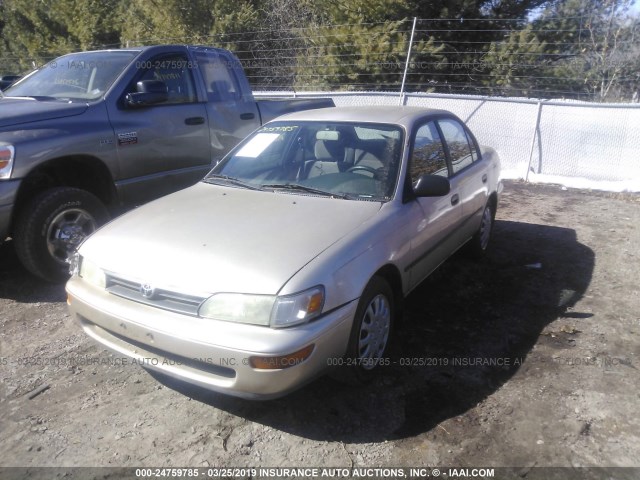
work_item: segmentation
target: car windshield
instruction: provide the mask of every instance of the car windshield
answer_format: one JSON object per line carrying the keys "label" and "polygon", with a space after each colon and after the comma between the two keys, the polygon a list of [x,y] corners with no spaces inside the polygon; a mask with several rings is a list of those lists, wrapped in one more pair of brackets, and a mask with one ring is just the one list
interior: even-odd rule
{"label": "car windshield", "polygon": [[50,62],[25,77],[3,93],[8,97],[32,97],[38,99],[55,99],[89,101],[98,99],[103,95],[122,71],[131,61],[138,52],[128,51],[104,51],[102,52],[87,52],[65,55]]}
{"label": "car windshield", "polygon": [[396,185],[401,157],[402,130],[399,126],[379,124],[336,122],[283,122],[271,123],[257,130],[220,162],[204,180],[208,182],[227,183],[231,186],[256,188],[305,194],[386,201],[392,197]]}

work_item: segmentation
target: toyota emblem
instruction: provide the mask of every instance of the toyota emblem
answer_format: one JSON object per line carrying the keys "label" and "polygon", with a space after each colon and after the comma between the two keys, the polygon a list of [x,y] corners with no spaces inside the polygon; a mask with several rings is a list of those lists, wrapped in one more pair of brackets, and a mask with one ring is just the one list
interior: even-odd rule
{"label": "toyota emblem", "polygon": [[154,289],[149,283],[145,283],[141,285],[140,290],[140,292],[144,298],[149,298],[153,297],[154,293]]}

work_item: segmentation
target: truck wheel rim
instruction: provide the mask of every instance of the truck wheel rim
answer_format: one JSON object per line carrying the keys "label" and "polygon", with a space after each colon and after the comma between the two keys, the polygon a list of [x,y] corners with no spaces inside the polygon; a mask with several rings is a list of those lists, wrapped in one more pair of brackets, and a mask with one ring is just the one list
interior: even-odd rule
{"label": "truck wheel rim", "polygon": [[361,361],[361,367],[367,370],[371,370],[375,367],[382,356],[386,347],[390,329],[391,319],[391,312],[389,302],[385,295],[379,294],[371,300],[367,307],[363,316],[360,332],[358,346],[358,356]]}
{"label": "truck wheel rim", "polygon": [[484,211],[480,231],[480,245],[482,250],[486,250],[488,246],[490,238],[491,233],[492,221],[492,214],[491,210],[488,206]]}
{"label": "truck wheel rim", "polygon": [[96,228],[95,220],[88,212],[82,209],[69,209],[61,212],[56,216],[50,224],[47,231],[47,247],[50,254],[59,264],[64,265],[70,254],[73,253],[86,236],[93,232]]}

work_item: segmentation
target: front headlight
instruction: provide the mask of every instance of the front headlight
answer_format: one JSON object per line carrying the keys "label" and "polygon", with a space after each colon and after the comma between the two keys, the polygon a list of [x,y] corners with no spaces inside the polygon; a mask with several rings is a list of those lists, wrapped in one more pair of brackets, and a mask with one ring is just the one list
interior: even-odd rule
{"label": "front headlight", "polygon": [[271,317],[271,325],[274,327],[285,327],[307,322],[316,317],[321,313],[324,302],[324,289],[321,285],[297,294],[277,297]]}
{"label": "front headlight", "polygon": [[286,327],[306,322],[320,315],[324,302],[324,289],[321,285],[297,294],[284,296],[256,295],[233,293],[221,293],[215,294],[206,300],[200,307],[199,316],[212,319],[240,323],[277,327]]}
{"label": "front headlight", "polygon": [[252,295],[232,293],[218,293],[210,297],[200,306],[199,312],[199,316],[218,320],[269,326],[270,316],[274,304],[275,296],[269,295]]}
{"label": "front headlight", "polygon": [[79,276],[89,283],[97,287],[105,289],[106,285],[106,280],[105,275],[103,270],[101,269],[94,263],[79,255]]}
{"label": "front headlight", "polygon": [[12,170],[15,153],[15,149],[12,145],[4,144],[0,144],[0,179],[7,179],[11,177]]}

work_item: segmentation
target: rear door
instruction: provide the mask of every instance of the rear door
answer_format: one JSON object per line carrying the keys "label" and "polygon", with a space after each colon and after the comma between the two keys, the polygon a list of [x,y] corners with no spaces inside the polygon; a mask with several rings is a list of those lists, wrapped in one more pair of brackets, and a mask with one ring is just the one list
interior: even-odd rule
{"label": "rear door", "polygon": [[[124,202],[128,204],[138,204],[196,183],[210,168],[211,162],[209,132],[207,121],[206,104],[198,98],[193,72],[194,64],[185,51],[165,53],[136,61],[136,74],[119,95],[116,101],[107,103],[109,118],[114,131],[119,163],[120,174],[116,184]],[[168,86],[169,99],[165,103],[137,108],[129,108],[123,100],[127,93],[135,92],[137,82],[143,80],[161,80]]]}
{"label": "rear door", "polygon": [[488,198],[488,164],[480,159],[476,141],[466,127],[459,120],[452,118],[438,119],[438,124],[449,155],[451,167],[451,174],[450,181],[459,191],[461,207],[460,240],[462,243],[475,234],[480,225],[482,214]]}

